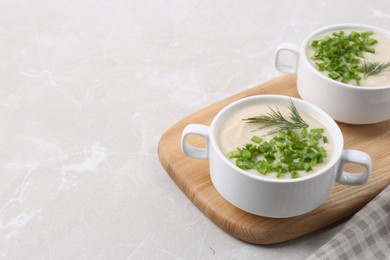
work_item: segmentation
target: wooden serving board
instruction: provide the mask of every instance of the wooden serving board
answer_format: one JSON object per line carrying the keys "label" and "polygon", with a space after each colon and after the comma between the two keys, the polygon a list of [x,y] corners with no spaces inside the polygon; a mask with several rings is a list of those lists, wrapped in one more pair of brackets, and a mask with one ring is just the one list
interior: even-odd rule
{"label": "wooden serving board", "polygon": [[[296,89],[296,78],[292,76],[284,76],[249,89],[220,101],[180,121],[167,130],[161,137],[158,148],[158,152],[161,163],[169,175],[177,185],[204,214],[229,234],[241,240],[256,244],[272,244],[296,238],[320,229],[355,213],[359,210],[385,188],[390,184],[390,120],[381,123],[369,125],[350,125],[339,123],[345,139],[345,149],[353,149],[365,151],[371,156],[373,163],[373,171],[368,183],[362,186],[346,186],[336,183],[330,196],[323,205],[313,211],[301,216],[281,219],[261,217],[243,211],[230,204],[219,194],[212,184],[209,174],[208,161],[195,159],[185,156],[181,151],[181,134],[184,127],[191,123],[210,125],[215,115],[224,107],[235,100],[252,95],[267,94],[279,94],[298,97]],[[361,170],[352,168],[348,171],[354,172]]]}

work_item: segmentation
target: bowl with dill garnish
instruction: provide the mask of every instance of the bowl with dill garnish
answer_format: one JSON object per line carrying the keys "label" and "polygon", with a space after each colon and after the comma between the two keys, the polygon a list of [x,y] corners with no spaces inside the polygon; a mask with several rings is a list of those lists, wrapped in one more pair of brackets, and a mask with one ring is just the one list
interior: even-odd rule
{"label": "bowl with dill garnish", "polygon": [[[285,73],[297,75],[297,89],[302,98],[322,108],[337,121],[352,124],[369,124],[382,122],[390,119],[390,32],[374,26],[358,24],[339,24],[326,27],[316,31],[309,35],[300,46],[290,43],[283,43],[278,46],[275,57],[275,65],[278,70]],[[296,63],[292,65],[287,64],[282,58],[282,52],[292,52],[296,58]]]}
{"label": "bowl with dill garnish", "polygon": [[[236,101],[223,108],[213,119],[210,126],[201,124],[189,124],[183,129],[181,141],[182,150],[184,154],[195,159],[208,160],[211,181],[220,195],[233,205],[247,212],[257,215],[278,218],[290,217],[304,214],[320,206],[328,197],[336,181],[346,185],[362,185],[366,183],[371,171],[371,159],[369,155],[361,151],[353,150],[344,150],[343,136],[341,130],[332,118],[325,112],[311,103],[297,98],[280,95],[258,95],[244,98]],[[206,147],[197,147],[189,141],[191,135],[199,136],[205,139]],[[363,172],[351,173],[344,169],[344,164],[356,164],[362,167]]]}

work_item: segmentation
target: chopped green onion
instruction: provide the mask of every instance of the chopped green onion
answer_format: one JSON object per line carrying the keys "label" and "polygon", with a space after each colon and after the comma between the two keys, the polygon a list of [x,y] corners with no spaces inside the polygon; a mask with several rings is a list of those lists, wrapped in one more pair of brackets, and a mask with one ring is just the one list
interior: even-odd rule
{"label": "chopped green onion", "polygon": [[304,171],[309,172],[313,170],[313,167],[324,162],[327,155],[326,149],[322,146],[329,141],[324,132],[324,128],[312,128],[310,129],[304,128],[300,131],[296,130],[281,130],[268,142],[257,136],[251,138],[252,143],[248,143],[243,146],[227,153],[227,157],[231,159],[236,159],[236,166],[245,170],[254,169],[259,173],[264,175],[268,173],[275,172],[277,177],[281,177],[283,174],[290,173],[292,178],[299,178],[299,171]]}
{"label": "chopped green onion", "polygon": [[241,152],[238,148],[228,153],[227,154],[228,158],[237,158],[241,157]]}
{"label": "chopped green onion", "polygon": [[263,139],[257,136],[254,136],[250,139],[254,142],[257,143],[261,143]]}
{"label": "chopped green onion", "polygon": [[324,129],[322,128],[312,128],[311,130],[310,128],[310,133],[318,133],[322,134],[324,131]]}
{"label": "chopped green onion", "polygon": [[242,150],[241,153],[243,158],[249,159],[252,158],[252,153],[248,150]]}
{"label": "chopped green onion", "polygon": [[308,133],[307,128],[303,128],[301,131],[302,138],[303,136],[305,138],[306,137]]}
{"label": "chopped green onion", "polygon": [[299,176],[298,172],[297,171],[293,171],[292,173],[291,171],[291,178],[298,178]]}
{"label": "chopped green onion", "polygon": [[345,34],[342,30],[338,32],[333,32],[331,36],[326,36],[319,40],[312,41],[311,46],[314,51],[312,58],[319,71],[327,71],[330,78],[335,80],[339,80],[344,83],[347,83],[354,80],[358,86],[360,85],[361,75],[363,71],[362,65],[362,61],[365,52],[375,53],[375,49],[371,47],[379,41],[369,37],[374,34],[371,31],[358,33],[353,31],[349,34]]}
{"label": "chopped green onion", "polygon": [[259,173],[263,174],[266,174],[268,172],[269,164],[268,165],[267,161],[261,160],[259,161],[255,164],[254,163],[254,167]]}

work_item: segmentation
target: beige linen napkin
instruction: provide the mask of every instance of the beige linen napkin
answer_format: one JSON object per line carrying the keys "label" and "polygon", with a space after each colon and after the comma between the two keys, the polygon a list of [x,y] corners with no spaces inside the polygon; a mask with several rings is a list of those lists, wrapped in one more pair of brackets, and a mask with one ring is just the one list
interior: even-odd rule
{"label": "beige linen napkin", "polygon": [[390,259],[390,186],[389,186],[351,218],[333,238],[321,247],[312,255],[307,260],[323,259],[327,259],[331,260],[336,259]]}

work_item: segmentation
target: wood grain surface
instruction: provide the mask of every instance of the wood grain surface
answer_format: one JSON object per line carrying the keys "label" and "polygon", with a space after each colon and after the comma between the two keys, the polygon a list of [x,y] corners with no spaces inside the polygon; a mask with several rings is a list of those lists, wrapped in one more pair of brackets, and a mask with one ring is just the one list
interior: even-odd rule
{"label": "wood grain surface", "polygon": [[[338,123],[343,133],[345,141],[344,149],[361,150],[370,154],[373,162],[373,171],[368,183],[363,186],[347,186],[336,183],[330,196],[323,205],[311,212],[297,217],[280,219],[261,217],[243,211],[230,204],[219,194],[212,184],[209,174],[208,161],[195,159],[185,156],[181,151],[180,141],[183,128],[190,123],[196,123],[210,125],[214,117],[223,107],[236,100],[247,96],[263,94],[278,94],[299,97],[296,88],[296,79],[292,76],[283,76],[231,96],[185,118],[168,129],[161,137],[158,148],[159,159],[165,170],[176,184],[201,211],[221,228],[238,239],[255,244],[273,244],[293,239],[320,229],[351,215],[358,211],[381,191],[390,184],[390,120],[381,123],[369,125],[350,125]],[[348,166],[350,171],[357,171],[360,169]]]}

